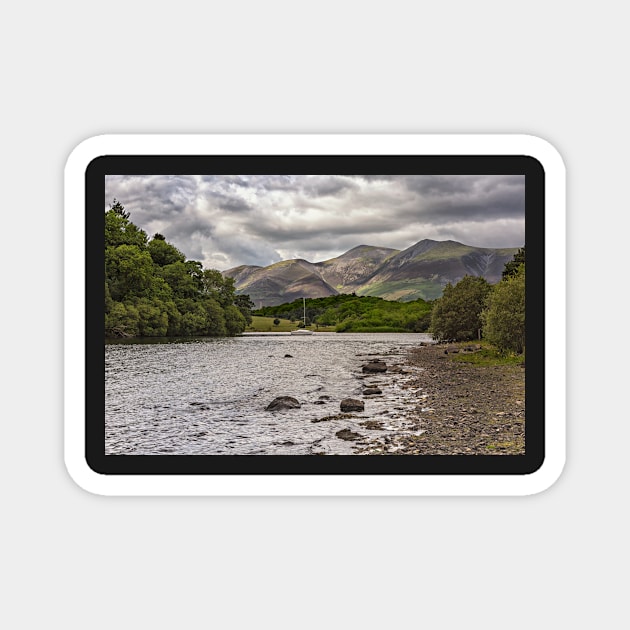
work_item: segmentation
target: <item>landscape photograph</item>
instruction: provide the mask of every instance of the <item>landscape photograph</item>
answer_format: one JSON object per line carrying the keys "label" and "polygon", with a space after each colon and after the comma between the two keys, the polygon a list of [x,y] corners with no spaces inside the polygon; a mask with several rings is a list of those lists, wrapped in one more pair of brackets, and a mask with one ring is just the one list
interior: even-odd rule
{"label": "landscape photograph", "polygon": [[105,181],[105,455],[525,455],[525,177],[521,175],[284,175],[107,175]]}

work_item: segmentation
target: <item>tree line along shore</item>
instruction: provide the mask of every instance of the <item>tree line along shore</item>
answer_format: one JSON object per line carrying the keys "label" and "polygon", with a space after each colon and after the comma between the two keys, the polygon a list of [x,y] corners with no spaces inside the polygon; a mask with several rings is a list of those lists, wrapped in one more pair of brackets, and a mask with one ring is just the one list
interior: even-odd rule
{"label": "tree line along shore", "polygon": [[105,336],[110,338],[123,337],[233,336],[242,333],[251,321],[251,305],[248,296],[236,295],[232,279],[224,278],[220,271],[204,269],[199,261],[190,260],[159,233],[149,239],[146,233],[130,221],[130,214],[115,200],[105,215]]}

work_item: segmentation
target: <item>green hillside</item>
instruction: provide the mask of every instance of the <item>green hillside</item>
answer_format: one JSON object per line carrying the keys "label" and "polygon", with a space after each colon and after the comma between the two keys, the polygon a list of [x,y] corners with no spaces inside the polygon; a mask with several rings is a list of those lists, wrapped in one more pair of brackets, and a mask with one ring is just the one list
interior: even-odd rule
{"label": "green hillside", "polygon": [[[405,302],[394,302],[371,296],[359,296],[351,294],[341,294],[322,298],[306,299],[306,321],[308,326],[319,327],[332,327],[337,332],[426,332],[430,322],[431,304],[421,299]],[[254,311],[254,315],[284,319],[297,322],[303,320],[304,310],[303,301],[299,299],[289,303],[267,307]]]}
{"label": "green hillside", "polygon": [[357,295],[366,295],[380,297],[387,300],[394,301],[407,302],[419,299],[426,299],[431,300],[439,298],[442,294],[443,290],[443,286],[438,280],[420,279],[412,280],[405,280],[374,282],[356,290]]}

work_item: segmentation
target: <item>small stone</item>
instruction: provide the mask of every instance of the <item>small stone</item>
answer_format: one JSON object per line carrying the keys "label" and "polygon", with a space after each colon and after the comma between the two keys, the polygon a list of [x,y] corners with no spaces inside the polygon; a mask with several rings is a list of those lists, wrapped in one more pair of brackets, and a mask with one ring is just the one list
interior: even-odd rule
{"label": "small stone", "polygon": [[340,402],[340,408],[342,412],[357,411],[363,411],[365,407],[364,401],[348,398],[344,399]]}
{"label": "small stone", "polygon": [[366,396],[377,395],[382,394],[382,390],[376,387],[368,387],[363,390],[363,395]]}
{"label": "small stone", "polygon": [[383,423],[379,421],[376,421],[371,420],[360,423],[359,424],[367,429],[372,430],[383,430]]}
{"label": "small stone", "polygon": [[362,371],[365,373],[382,373],[387,371],[387,365],[383,362],[378,360],[374,360],[362,366]]}
{"label": "small stone", "polygon": [[289,409],[300,408],[301,406],[298,400],[292,397],[288,396],[281,396],[274,399],[264,410],[273,411]]}
{"label": "small stone", "polygon": [[348,441],[354,441],[360,439],[362,436],[348,429],[344,429],[339,431],[335,435],[339,438]]}

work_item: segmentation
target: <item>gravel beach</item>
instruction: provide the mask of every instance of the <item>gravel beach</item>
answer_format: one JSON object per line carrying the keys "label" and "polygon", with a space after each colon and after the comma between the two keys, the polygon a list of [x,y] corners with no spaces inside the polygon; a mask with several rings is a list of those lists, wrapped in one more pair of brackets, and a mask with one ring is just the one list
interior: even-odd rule
{"label": "gravel beach", "polygon": [[[405,388],[410,388],[418,401],[410,416],[416,435],[404,434],[388,436],[386,448],[382,448],[382,436],[357,445],[357,454],[389,453],[399,455],[424,454],[428,455],[497,454],[522,455],[525,451],[525,368],[519,365],[480,366],[455,360],[455,356],[477,352],[476,344],[436,345],[419,346],[407,353],[406,363],[413,376],[406,381]],[[380,433],[377,422],[371,426],[365,423],[369,433]]]}

